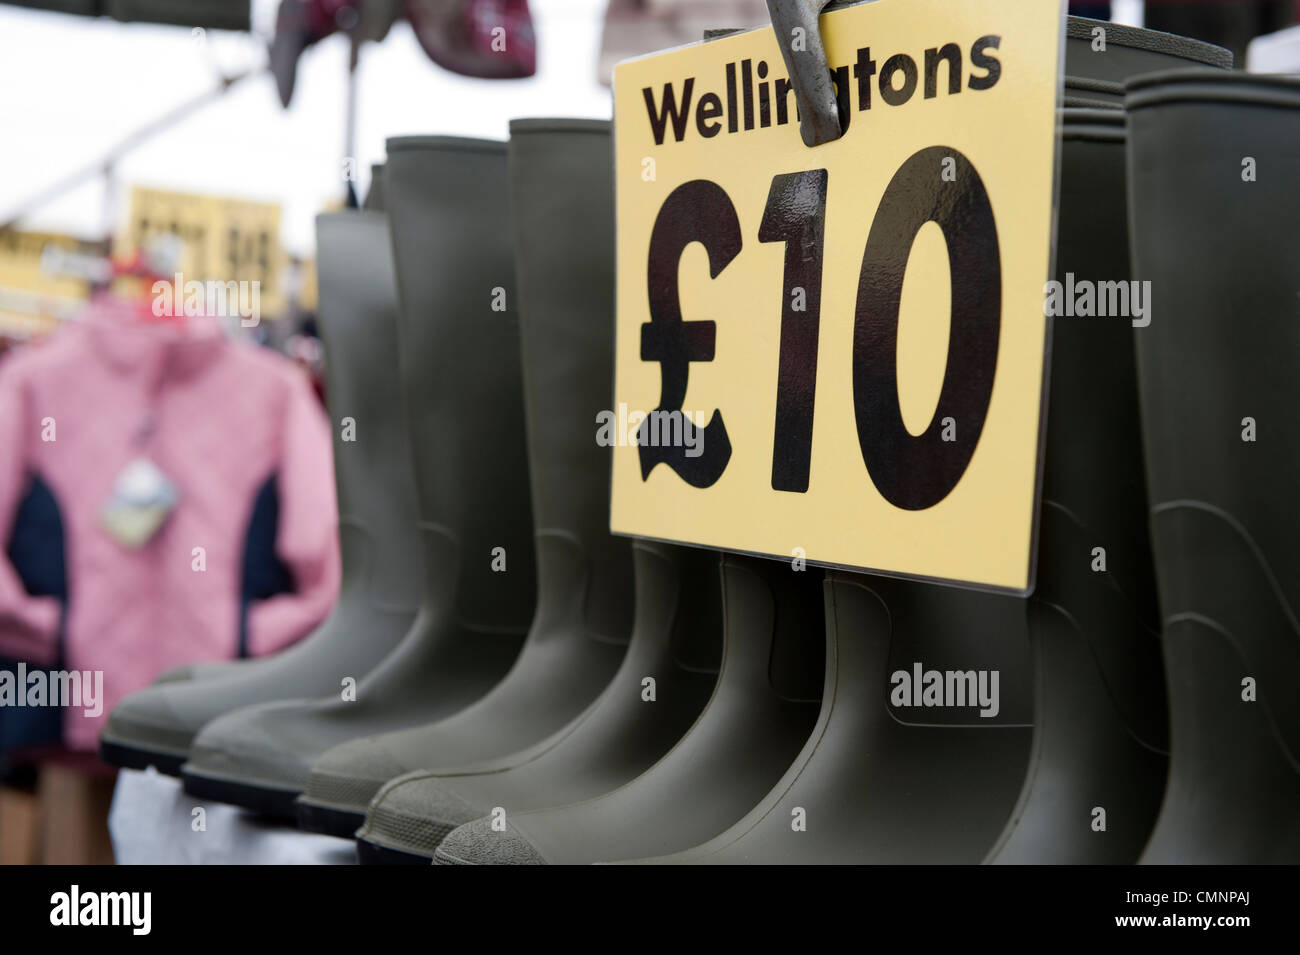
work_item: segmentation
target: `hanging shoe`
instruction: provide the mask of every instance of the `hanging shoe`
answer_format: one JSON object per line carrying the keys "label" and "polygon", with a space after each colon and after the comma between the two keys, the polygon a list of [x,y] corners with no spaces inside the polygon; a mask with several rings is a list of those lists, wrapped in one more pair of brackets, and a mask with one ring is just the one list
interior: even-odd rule
{"label": "hanging shoe", "polygon": [[533,76],[536,71],[536,44],[533,24],[527,0],[406,0],[407,15],[421,48],[438,66],[460,75],[489,79],[515,79]]}

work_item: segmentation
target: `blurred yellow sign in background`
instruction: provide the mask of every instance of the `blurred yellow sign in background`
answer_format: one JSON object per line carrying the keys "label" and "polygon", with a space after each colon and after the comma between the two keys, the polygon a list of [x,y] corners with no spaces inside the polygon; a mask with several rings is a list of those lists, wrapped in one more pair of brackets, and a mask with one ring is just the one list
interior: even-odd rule
{"label": "blurred yellow sign in background", "polygon": [[41,263],[47,247],[54,246],[66,252],[94,256],[102,255],[101,246],[68,235],[46,232],[0,229],[0,333],[23,339],[52,331],[60,320],[77,314],[89,293],[88,283],[80,278],[51,274]]}
{"label": "blurred yellow sign in background", "polygon": [[280,246],[281,206],[274,204],[135,186],[131,191],[127,223],[114,254],[130,255],[157,234],[172,233],[184,244],[179,270],[186,281],[259,282],[262,315],[271,319],[281,314],[285,303],[282,282],[285,258]]}

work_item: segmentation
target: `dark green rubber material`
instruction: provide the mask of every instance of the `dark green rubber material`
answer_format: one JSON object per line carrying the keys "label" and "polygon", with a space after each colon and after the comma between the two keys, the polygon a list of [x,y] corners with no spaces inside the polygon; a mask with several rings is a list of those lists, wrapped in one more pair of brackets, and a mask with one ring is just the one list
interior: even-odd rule
{"label": "dark green rubber material", "polygon": [[384,166],[381,162],[371,165],[371,177],[369,187],[362,207],[367,211],[378,212],[386,212],[384,185]]}
{"label": "dark green rubber material", "polygon": [[295,801],[295,812],[299,828],[304,831],[335,836],[342,838],[352,838],[364,820],[364,813],[350,810],[340,810],[317,804],[304,803],[299,796]]}
{"label": "dark green rubber material", "polygon": [[99,753],[101,760],[111,765],[126,769],[145,770],[152,767],[162,774],[174,776],[179,776],[186,756],[151,747],[136,745],[120,745],[101,738]]}
{"label": "dark green rubber material", "polygon": [[[420,597],[420,559],[414,482],[411,471],[408,432],[398,383],[395,303],[385,219],[373,213],[324,214],[317,219],[321,303],[318,316],[327,355],[347,358],[326,362],[343,568],[340,596],[333,613],[309,637],[273,658],[243,662],[228,675],[154,685],[125,698],[110,715],[101,739],[114,747],[103,751],[106,760],[137,746],[145,757],[159,751],[171,760],[187,756],[196,733],[213,719],[240,707],[277,700],[338,694],[344,678],[360,679],[395,647],[411,625]],[[354,440],[344,440],[344,418],[355,424]]]}
{"label": "dark green rubber material", "polygon": [[[1124,317],[1057,317],[1051,319],[1050,381],[1036,588],[1029,606],[1029,628],[1035,657],[1034,739],[1028,774],[1017,806],[988,862],[1033,864],[1126,864],[1136,862],[1153,825],[1165,783],[1168,735],[1153,564],[1146,517],[1146,499],[1133,336],[1147,333]],[[1064,284],[1069,273],[1079,282],[1126,282],[1130,278],[1125,185],[1125,118],[1122,110],[1064,110],[1055,278]],[[1098,569],[1096,547],[1104,548],[1105,570]]]}
{"label": "dark green rubber material", "polygon": [[203,679],[219,675],[230,675],[238,672],[257,661],[251,659],[238,659],[232,660],[185,664],[170,668],[162,673],[154,680],[155,684]]}
{"label": "dark green rubber material", "polygon": [[[670,861],[817,862],[1133,861],[1151,823],[1163,778],[1163,702],[1154,621],[1149,545],[1142,516],[1143,482],[1134,410],[1132,331],[1123,324],[1088,337],[1062,378],[1055,469],[1044,517],[1043,591],[1030,607],[1009,598],[941,590],[928,585],[833,574],[828,583],[829,610],[835,622],[821,725],[785,779],[745,820],[698,850],[682,853]],[[1004,681],[1015,711],[1025,716],[1029,681],[1023,651],[1032,644],[1037,727],[1031,751],[1023,726],[926,725],[894,710],[882,720],[872,691],[915,655],[986,654],[1000,643]],[[1092,55],[1090,25],[1074,21],[1067,53],[1068,95],[1093,96],[1118,112],[1124,79],[1135,72],[1183,61],[1230,65],[1230,54],[1201,43],[1108,25],[1108,55]],[[1080,273],[1101,267],[1100,280],[1125,278],[1122,116],[1078,114],[1069,138],[1080,143],[1068,174],[1085,203],[1088,188],[1108,188],[1109,211],[1099,232],[1111,240],[1098,263],[1079,259]],[[594,803],[515,817],[499,835],[483,819],[451,834],[438,851],[440,862],[570,862],[569,847],[548,830],[547,819],[560,813],[586,821]],[[1128,383],[1108,396],[1116,413],[1129,417],[1114,435],[1095,425],[1084,429],[1089,449],[1117,465],[1092,488],[1085,482],[1099,470],[1076,467],[1080,444],[1070,433],[1101,368]],[[1114,541],[1108,571],[1093,578],[1090,546],[1073,553],[1095,531]],[[797,831],[791,812],[820,820],[818,830]],[[1106,809],[1105,832],[1093,832],[1093,805]],[[1101,148],[1106,168],[1093,175],[1094,146]]]}
{"label": "dark green rubber material", "polygon": [[[1073,16],[1067,19],[1065,54],[1065,106],[1084,107],[1123,106],[1125,92],[1124,85],[1126,80],[1144,73],[1187,67],[1203,66],[1229,70],[1233,64],[1233,53],[1227,49],[1197,40],[1162,32]],[[1099,41],[1093,35],[1098,29],[1104,32],[1104,49]]]}
{"label": "dark green rubber material", "polygon": [[[344,743],[325,752],[312,769],[302,801],[362,811],[384,783],[406,772],[429,767],[466,765],[522,751],[549,737],[584,711],[609,684],[626,653],[633,617],[631,544],[608,533],[610,451],[596,444],[596,414],[610,405],[612,275],[605,265],[611,241],[608,123],[565,121],[572,134],[565,158],[565,175],[584,181],[595,205],[557,210],[547,222],[546,241],[583,269],[562,289],[568,308],[557,310],[551,333],[525,342],[528,451],[539,585],[536,615],[520,656],[504,680],[476,704],[442,721]],[[386,186],[399,260],[454,262],[475,276],[484,314],[447,313],[434,269],[399,274],[404,309],[419,308],[437,315],[442,334],[434,350],[416,356],[427,376],[447,374],[451,366],[479,360],[478,324],[517,324],[521,306],[512,287],[506,292],[504,313],[487,310],[513,274],[512,231],[508,215],[504,148],[469,147],[464,140],[422,137],[389,140]],[[500,447],[486,439],[479,452],[499,466]],[[472,183],[484,177],[496,185],[488,203]],[[501,263],[496,273],[478,272],[483,261]],[[486,521],[492,517],[467,509],[466,521]],[[508,556],[512,568],[526,556],[516,549]],[[533,170],[546,184],[552,165]],[[447,401],[447,412],[464,413],[461,403]],[[529,288],[520,288],[523,311],[528,309]],[[491,554],[469,555],[487,567]],[[586,221],[590,232],[569,224]]]}
{"label": "dark green rubber material", "polygon": [[[233,675],[257,661],[248,659],[183,664],[165,671],[154,680],[154,684],[202,679],[220,675]],[[382,186],[383,164],[373,164],[372,169],[371,187],[365,202],[365,209],[369,211],[382,211]]]}
{"label": "dark green rubber material", "polygon": [[[716,553],[644,543],[635,548],[635,617],[627,656],[600,697],[567,726],[532,747],[484,763],[406,774],[385,785],[362,832],[364,844],[432,857],[440,838],[453,828],[502,806],[511,811],[572,802],[614,789],[653,764],[677,741],[699,714],[712,690],[720,656],[721,614]],[[613,361],[613,206],[607,146],[585,123],[569,130],[557,121],[513,123],[509,160],[517,274],[519,278],[524,369],[531,405],[546,410],[555,399],[546,397],[576,389],[584,400],[599,401]],[[562,487],[571,461],[587,459],[586,444],[595,437],[572,428],[561,432],[538,420],[533,433],[550,437],[548,453],[536,455],[536,471],[552,487]],[[605,255],[573,255],[574,247],[587,243],[609,250]],[[597,408],[571,412],[575,421],[594,421]],[[646,678],[655,680],[653,703],[644,700]]]}
{"label": "dark green rubber material", "polygon": [[[1135,276],[1153,283],[1155,309],[1151,324],[1136,336],[1152,530],[1161,607],[1172,738],[1170,776],[1159,818],[1141,861],[1148,863],[1295,863],[1300,861],[1300,691],[1300,513],[1293,500],[1300,482],[1300,374],[1300,301],[1295,280],[1300,251],[1294,196],[1300,176],[1300,80],[1183,71],[1140,79],[1129,86],[1129,178]],[[1256,181],[1243,179],[1246,158],[1254,159]],[[1246,417],[1255,421],[1255,441],[1245,441]],[[1256,681],[1254,700],[1242,683]]]}
{"label": "dark green rubber material", "polygon": [[[608,687],[594,703],[562,730],[527,750],[479,764],[408,773],[387,783],[373,802],[357,837],[364,850],[387,849],[431,859],[443,837],[456,827],[502,808],[509,813],[572,803],[615,790],[654,764],[682,737],[698,717],[713,691],[719,664],[722,627],[717,553],[648,542],[634,545],[636,617],[627,656]],[[647,700],[645,679],[654,679],[654,700]]]}
{"label": "dark green rubber material", "polygon": [[431,860],[423,854],[411,853],[384,847],[361,840],[357,840],[356,845],[358,863],[362,865],[415,865],[426,866],[430,865]]}
{"label": "dark green rubber material", "polygon": [[[1023,599],[914,582],[834,572],[827,574],[825,590],[828,647],[821,714],[811,737],[780,781],[742,820],[715,838],[688,851],[641,861],[673,864],[882,863],[979,863],[996,839],[1015,802],[1029,751],[1029,729],[1017,722],[1028,714],[1028,650]],[[999,669],[1002,715],[987,720],[973,714],[958,722],[953,713],[926,709],[913,714],[891,704],[891,674],[909,666],[901,661],[919,661],[928,669]]]}
{"label": "dark green rubber material", "polygon": [[[426,210],[429,228],[445,235],[459,234],[465,242],[460,253],[406,243],[397,247],[396,274],[402,290],[428,286],[439,307],[419,308],[429,297],[404,293],[397,330],[400,343],[400,387],[411,422],[409,466],[414,463],[424,567],[421,612],[403,642],[358,684],[355,700],[330,699],[277,703],[233,712],[206,726],[195,742],[184,774],[188,792],[296,820],[295,798],[305,788],[313,762],[330,747],[349,740],[439,720],[477,701],[500,681],[518,656],[536,600],[518,323],[510,313],[492,312],[490,290],[501,281],[508,301],[515,294],[508,242],[470,233],[506,219],[505,166],[501,143],[451,141],[434,156],[449,182],[459,182],[457,202]],[[397,168],[423,174],[428,156],[399,150],[392,160]],[[494,571],[492,552],[504,548],[505,572]],[[469,208],[480,216],[472,230],[463,220]],[[485,146],[495,161],[483,163]]]}
{"label": "dark green rubber material", "polygon": [[[1140,849],[1161,785],[1162,700],[1151,623],[1150,559],[1140,511],[1142,490],[1138,437],[1131,425],[1109,439],[1086,427],[1090,450],[1109,448],[1126,470],[1098,489],[1083,484],[1097,469],[1079,465],[1070,423],[1096,383],[1077,384],[1088,372],[1087,361],[1062,371],[1060,425],[1047,453],[1059,462],[1049,482],[1041,531],[1045,543],[1039,570],[1041,592],[1028,609],[1036,683],[1035,734],[1020,795],[1012,809],[1007,796],[1021,758],[1013,742],[985,732],[990,753],[971,764],[969,750],[946,756],[938,727],[904,746],[898,728],[870,718],[870,707],[862,707],[863,726],[851,726],[855,694],[849,692],[838,713],[828,704],[821,729],[781,786],[743,822],[702,848],[664,861],[755,862],[812,861],[1131,861]],[[1067,42],[1066,96],[1094,96],[1115,110],[1127,75],[1181,59],[1230,66],[1230,54],[1200,43],[1107,25],[1108,53],[1092,53],[1090,24],[1072,19]],[[831,575],[842,664],[859,679],[878,680],[879,647],[868,641],[866,656],[856,636],[879,633],[861,589],[869,586],[885,599],[889,625],[899,626],[898,602],[923,592],[924,585],[862,579]],[[1075,136],[1110,143],[1110,216],[1081,220],[1085,231],[1100,222],[1112,239],[1110,263],[1118,263],[1117,279],[1125,277],[1123,249],[1114,247],[1117,201],[1122,239],[1123,145],[1103,114],[1077,114]],[[1080,542],[1082,526],[1114,534],[1124,554],[1102,581],[1088,579],[1090,546],[1068,564]],[[1118,357],[1106,353],[1104,340],[1093,341],[1091,355],[1130,383],[1117,411],[1132,418],[1132,333],[1120,326]],[[854,752],[872,752],[889,782],[871,785],[867,774],[836,766],[836,744],[845,746],[839,757],[851,766]],[[1089,147],[1069,146],[1062,177],[1086,192]],[[818,840],[792,829],[791,811],[803,809],[811,822],[816,802],[825,828],[843,838]],[[977,624],[1003,617],[1016,628],[1019,611],[996,597],[967,618]],[[967,781],[969,797],[960,805],[944,804],[944,773],[955,786]],[[898,747],[897,765],[866,742],[873,721],[883,730],[875,740]],[[1089,801],[1109,808],[1106,833],[1093,833]],[[837,664],[828,670],[828,700],[847,687]],[[909,767],[916,785],[896,786],[900,767]],[[933,602],[952,606],[958,596],[936,590]],[[947,626],[960,635],[963,615],[957,613]],[[941,637],[942,629],[920,637],[919,647]],[[891,649],[890,672],[903,661]],[[865,803],[871,808],[857,813],[845,807]],[[1067,243],[1062,264],[1075,254]],[[1080,236],[1078,246],[1098,238]]]}
{"label": "dark green rubber material", "polygon": [[[1064,105],[1076,107],[1122,106],[1124,99],[1124,81],[1144,73],[1194,66],[1206,66],[1227,70],[1233,67],[1233,53],[1228,49],[1179,35],[1076,16],[1067,16],[1064,66],[1065,82]],[[831,10],[853,6],[864,0],[835,0],[825,8]],[[706,31],[705,39],[713,39],[712,34],[725,35],[738,31]],[[1104,48],[1094,32],[1104,30]]]}
{"label": "dark green rubber material", "polygon": [[653,767],[621,788],[581,803],[537,811],[507,814],[505,832],[494,832],[488,819],[458,827],[440,846],[436,860],[443,863],[545,862],[563,864],[604,862],[686,848],[709,838],[740,818],[779,779],[808,737],[816,719],[826,637],[822,614],[822,573],[815,570],[794,571],[786,562],[722,555],[724,638],[721,670],[707,707],[683,738]]}
{"label": "dark green rubber material", "polygon": [[[750,819],[753,832],[717,854],[727,835],[710,843],[710,861],[1133,862],[1141,850],[1161,795],[1167,745],[1149,542],[1146,533],[1140,435],[1137,430],[1132,327],[1122,320],[1080,320],[1066,329],[1052,369],[1054,407],[1042,524],[1038,595],[1030,606],[1007,598],[981,597],[971,606],[976,627],[994,620],[1005,646],[1002,688],[1020,701],[1019,720],[1036,725],[1030,747],[1021,728],[981,733],[984,752],[953,745],[953,729],[911,727],[912,744],[894,724],[878,737],[895,745],[925,797],[911,788],[879,793],[878,812],[891,821],[889,834],[837,818],[833,830],[856,833],[854,838],[784,844],[790,820]],[[1127,278],[1122,90],[1117,81],[1176,57],[1227,65],[1231,54],[1202,43],[1108,25],[1108,55],[1092,54],[1090,24],[1071,22],[1066,65],[1079,89],[1113,89],[1106,110],[1067,110],[1059,270],[1116,282]],[[545,828],[553,812],[581,817],[582,807],[521,816],[496,842],[481,820],[443,846],[439,857],[464,863],[489,858],[570,861]],[[958,608],[968,597],[925,585],[881,581],[867,585],[908,603],[927,592],[951,614],[938,631],[888,635],[884,673],[860,676],[881,681],[910,665],[909,655],[975,649]],[[838,782],[823,750],[811,743],[806,755],[814,771],[803,775],[795,797],[774,795],[754,812],[763,815],[795,798],[817,799],[832,815],[859,797],[836,786],[874,785],[852,772]],[[834,725],[825,713],[827,746],[871,733],[872,706],[860,705],[865,727],[844,727],[845,703]],[[838,574],[830,588],[844,593],[850,627],[866,627],[862,597]],[[944,786],[962,786],[961,779],[981,779],[981,790],[958,811],[944,801]],[[939,847],[926,834],[954,819],[962,822],[950,841]],[[1092,546],[1107,546],[1108,571],[1092,573]],[[845,657],[862,664],[858,632],[849,633]],[[849,693],[837,667],[831,668],[826,692]],[[1098,379],[1115,383],[1093,402]],[[1097,807],[1105,810],[1104,831],[1094,830]],[[959,756],[987,761],[971,766]],[[945,778],[941,763],[953,761]]]}
{"label": "dark green rubber material", "polygon": [[228,803],[270,820],[294,819],[296,815],[295,802],[298,793],[297,789],[276,787],[265,783],[251,785],[242,780],[221,776],[193,772],[188,761],[181,769],[184,792],[204,801]]}

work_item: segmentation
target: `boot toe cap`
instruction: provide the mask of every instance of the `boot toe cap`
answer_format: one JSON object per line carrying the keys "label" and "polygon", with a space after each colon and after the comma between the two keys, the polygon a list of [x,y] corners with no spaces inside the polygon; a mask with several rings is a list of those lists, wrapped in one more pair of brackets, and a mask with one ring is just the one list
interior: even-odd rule
{"label": "boot toe cap", "polygon": [[408,852],[431,857],[444,838],[458,826],[476,820],[492,809],[476,805],[456,790],[451,782],[424,771],[418,771],[391,780],[385,784],[370,804],[360,837],[375,843]]}
{"label": "boot toe cap", "polygon": [[157,687],[150,687],[127,696],[109,714],[102,734],[105,739],[118,744],[165,752],[186,753],[193,739],[196,728],[174,707],[168,685]]}
{"label": "boot toe cap", "polygon": [[362,738],[328,748],[313,764],[303,794],[304,800],[312,803],[364,813],[374,797],[388,781],[407,772],[410,768],[388,752],[376,738]]}
{"label": "boot toe cap", "polygon": [[504,830],[494,830],[491,818],[482,818],[458,827],[447,836],[437,850],[435,860],[439,864],[483,865],[543,865],[548,863],[539,851],[520,833],[508,824]]}
{"label": "boot toe cap", "polygon": [[493,807],[478,805],[457,791],[453,781],[428,774],[410,774],[390,781],[376,799],[376,804],[382,803],[386,809],[412,816],[425,817],[447,825],[450,829],[475,820],[489,813]]}
{"label": "boot toe cap", "polygon": [[282,788],[300,789],[305,783],[317,751],[299,730],[300,717],[309,716],[310,707],[306,701],[283,701],[244,708],[219,717],[204,726],[195,738],[190,753],[187,771],[209,776],[264,783]]}

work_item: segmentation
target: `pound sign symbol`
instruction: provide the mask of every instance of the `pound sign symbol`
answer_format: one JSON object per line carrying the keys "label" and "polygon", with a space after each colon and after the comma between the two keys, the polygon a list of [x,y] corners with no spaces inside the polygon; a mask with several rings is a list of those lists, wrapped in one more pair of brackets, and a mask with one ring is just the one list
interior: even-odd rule
{"label": "pound sign symbol", "polygon": [[721,412],[716,410],[706,427],[701,429],[682,413],[691,362],[714,360],[716,326],[712,320],[683,321],[678,286],[678,273],[681,255],[689,244],[699,241],[707,252],[711,279],[716,277],[741,252],[742,238],[738,216],[724,189],[709,180],[693,180],[678,187],[666,198],[653,226],[648,257],[648,295],[651,320],[641,326],[641,360],[661,363],[661,397],[658,407],[638,426],[637,439],[643,481],[660,462],[666,464],[691,486],[702,488],[712,486],[726,469],[732,450]]}

